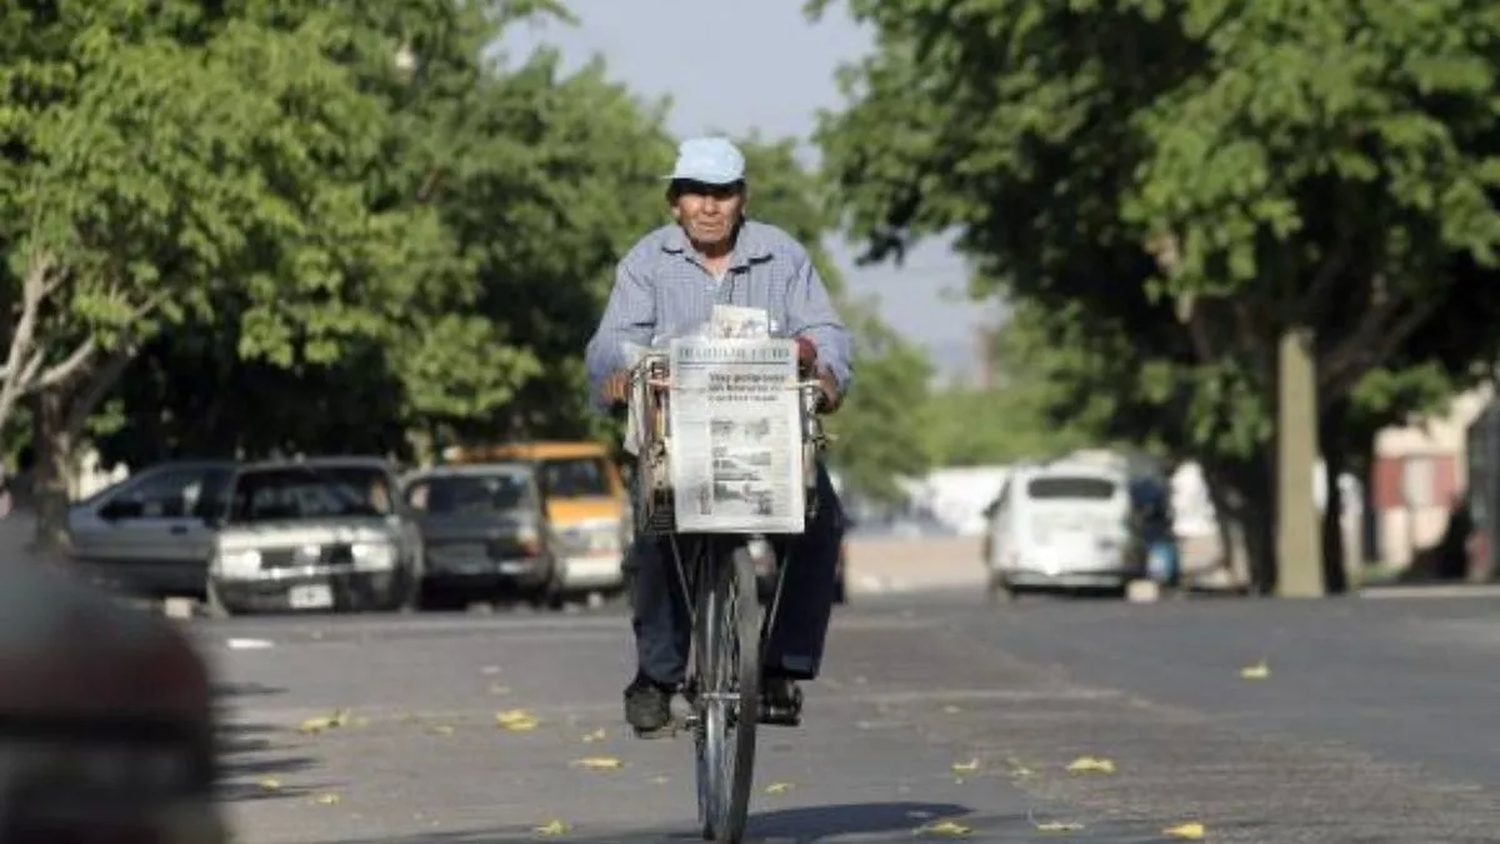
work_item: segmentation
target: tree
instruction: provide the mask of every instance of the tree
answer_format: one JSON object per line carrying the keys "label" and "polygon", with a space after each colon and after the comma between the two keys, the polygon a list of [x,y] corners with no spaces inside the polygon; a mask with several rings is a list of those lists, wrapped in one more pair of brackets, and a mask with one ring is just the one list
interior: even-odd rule
{"label": "tree", "polygon": [[396,298],[410,249],[433,224],[421,214],[372,212],[361,201],[357,180],[379,154],[371,135],[384,119],[378,103],[355,88],[344,69],[323,55],[331,21],[315,18],[293,33],[231,21],[197,47],[164,37],[112,29],[115,9],[100,4],[97,17],[68,32],[61,24],[34,34],[72,48],[52,63],[13,62],[6,70],[13,111],[29,117],[11,123],[3,176],[10,264],[8,350],[0,388],[0,426],[25,395],[38,399],[40,529],[44,543],[60,539],[67,459],[84,424],[144,341],[190,314],[210,315],[224,296],[248,299],[244,322],[259,329],[246,351],[285,361],[298,348],[313,356],[335,357],[340,338],[370,330],[364,314],[346,306],[350,281],[368,285],[360,295]]}
{"label": "tree", "polygon": [[[382,317],[359,344],[346,343],[338,359],[274,366],[240,356],[235,324],[208,323],[158,342],[165,366],[157,379],[135,381],[123,391],[131,415],[155,415],[156,422],[120,431],[106,443],[113,455],[157,458],[176,453],[265,453],[271,450],[365,449],[406,454],[408,434],[431,433],[436,440],[502,438],[523,428],[532,433],[574,436],[589,429],[580,358],[618,252],[661,213],[631,196],[658,176],[671,150],[659,130],[661,114],[606,79],[599,64],[564,78],[553,53],[539,52],[513,68],[495,62],[470,75],[462,50],[478,68],[478,41],[457,37],[434,58],[429,38],[417,87],[393,89],[387,106],[397,115],[387,143],[409,151],[415,162],[397,158],[367,193],[399,206],[404,189],[442,224],[411,276],[419,284],[388,310],[379,302],[364,302]],[[235,387],[203,396],[184,395],[174,386],[205,370]],[[161,425],[162,408],[173,418]]]}
{"label": "tree", "polygon": [[460,432],[486,439],[516,435],[579,437],[602,431],[602,420],[591,411],[582,355],[613,282],[615,264],[632,242],[664,219],[659,177],[670,164],[671,146],[662,129],[665,103],[642,103],[624,87],[607,79],[603,63],[596,61],[568,76],[560,74],[558,54],[544,49],[510,70],[499,70],[482,86],[469,119],[476,142],[444,204],[444,219],[461,245],[475,257],[480,294],[477,309],[499,326],[506,341],[527,350],[536,364],[511,403],[458,425]]}
{"label": "tree", "polygon": [[[1496,182],[1493,39],[1500,28],[1500,8],[1457,0],[1424,4],[1328,3],[1308,8],[1195,0],[1057,4],[992,2],[903,4],[852,0],[853,14],[876,28],[881,50],[847,74],[851,107],[826,121],[820,136],[856,232],[871,245],[871,258],[897,254],[914,238],[958,225],[961,249],[1014,297],[1051,311],[1076,304],[1133,343],[1136,330],[1150,325],[1171,345],[1171,361],[1139,374],[1146,397],[1186,413],[1187,449],[1202,456],[1217,486],[1242,500],[1259,559],[1273,560],[1271,503],[1281,498],[1283,539],[1316,536],[1310,504],[1292,508],[1291,494],[1305,498],[1307,466],[1283,459],[1273,488],[1267,446],[1315,445],[1318,415],[1346,396],[1371,372],[1393,361],[1454,288],[1453,261],[1469,260],[1489,285],[1500,223],[1491,194]],[[1283,583],[1299,593],[1316,591],[1304,540],[1297,555],[1282,554]],[[1310,372],[1316,394],[1301,406],[1283,396],[1278,439],[1273,395]]]}
{"label": "tree", "polygon": [[830,465],[839,471],[848,490],[878,501],[893,501],[901,495],[898,478],[923,474],[932,463],[924,428],[931,368],[923,352],[883,322],[872,303],[853,298],[823,242],[837,224],[821,178],[797,160],[795,142],[789,139],[770,142],[753,135],[742,142],[750,180],[749,214],[783,229],[805,245],[855,339],[855,385],[840,412],[829,418],[828,429],[835,439],[829,453]]}

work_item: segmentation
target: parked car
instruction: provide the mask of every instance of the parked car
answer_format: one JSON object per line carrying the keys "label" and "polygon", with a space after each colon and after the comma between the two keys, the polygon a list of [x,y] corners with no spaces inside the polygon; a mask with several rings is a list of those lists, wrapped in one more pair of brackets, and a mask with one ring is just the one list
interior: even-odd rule
{"label": "parked car", "polygon": [[392,466],[381,458],[325,457],[301,460],[264,462],[241,467],[234,476],[225,509],[209,521],[217,529],[208,580],[208,605],[212,615],[261,610],[393,610],[414,608],[418,602],[424,565],[420,528],[398,496],[399,482]]}
{"label": "parked car", "polygon": [[549,522],[557,541],[554,547],[561,586],[566,594],[590,593],[617,594],[625,590],[626,580],[623,563],[632,532],[630,500],[619,471],[606,447],[593,441],[540,441],[457,449],[451,461],[454,465],[493,462],[522,462],[535,467]]}
{"label": "parked car", "polygon": [[214,531],[205,521],[213,514],[222,512],[236,465],[234,461],[175,461],[152,465],[72,506],[67,517],[73,560],[80,574],[112,590],[150,597],[203,597],[208,564],[213,552]]}
{"label": "parked car", "polygon": [[143,844],[221,844],[228,839],[216,789],[219,770],[215,742],[215,713],[209,669],[183,632],[163,618],[122,606],[58,566],[18,565],[0,566],[0,616],[12,622],[0,626],[0,785],[0,841],[91,844],[128,841]]}
{"label": "parked car", "polygon": [[988,591],[991,601],[1026,590],[1105,590],[1122,596],[1130,582],[1143,574],[1141,561],[1130,553],[1130,519],[1132,510],[1128,470],[1122,465],[1064,458],[1054,462],[1017,466],[1007,478],[995,502],[985,511],[989,522],[983,548],[984,562],[990,576]]}
{"label": "parked car", "polygon": [[535,603],[560,606],[563,592],[544,500],[533,465],[514,461],[447,466],[413,472],[402,479],[402,498],[417,519],[426,551],[424,590],[428,595],[467,597],[520,596]]}

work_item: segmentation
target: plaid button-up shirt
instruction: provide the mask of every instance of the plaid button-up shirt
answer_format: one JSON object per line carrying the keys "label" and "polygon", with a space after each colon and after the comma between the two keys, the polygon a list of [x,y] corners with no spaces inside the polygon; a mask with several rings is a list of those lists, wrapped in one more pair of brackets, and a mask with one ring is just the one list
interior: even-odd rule
{"label": "plaid button-up shirt", "polygon": [[715,304],[765,309],[773,337],[807,336],[817,346],[819,362],[831,371],[841,395],[847,391],[853,379],[853,341],[836,311],[807,251],[782,229],[748,219],[741,226],[727,274],[719,281],[704,267],[681,227],[672,223],[646,235],[619,262],[615,284],[598,327],[585,352],[592,396],[597,396],[603,380],[626,365],[625,345],[650,346],[654,340],[689,334],[708,323]]}

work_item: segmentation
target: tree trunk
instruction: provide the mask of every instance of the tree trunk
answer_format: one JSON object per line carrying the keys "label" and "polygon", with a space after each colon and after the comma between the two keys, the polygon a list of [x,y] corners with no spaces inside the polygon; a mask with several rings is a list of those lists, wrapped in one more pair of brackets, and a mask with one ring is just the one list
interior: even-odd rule
{"label": "tree trunk", "polygon": [[1247,583],[1256,594],[1270,594],[1276,586],[1273,491],[1270,481],[1271,466],[1262,454],[1247,461],[1212,460],[1203,462],[1204,475],[1215,510],[1226,561],[1238,583]]}
{"label": "tree trunk", "polygon": [[55,387],[33,395],[33,447],[35,454],[33,477],[33,493],[36,510],[35,549],[39,558],[52,562],[64,562],[70,549],[66,522],[71,500],[69,487],[73,473],[76,444],[67,424],[68,410],[67,396],[64,390]]}
{"label": "tree trunk", "polygon": [[1325,503],[1322,518],[1321,536],[1323,577],[1324,586],[1329,594],[1343,594],[1349,590],[1342,518],[1343,503],[1339,480],[1345,469],[1345,457],[1340,435],[1344,422],[1343,402],[1335,402],[1324,414],[1319,425],[1319,440],[1324,463]]}
{"label": "tree trunk", "polygon": [[35,544],[37,553],[45,559],[63,561],[71,549],[67,528],[71,497],[71,483],[76,468],[77,450],[88,421],[112,386],[117,382],[133,358],[133,348],[125,347],[113,352],[103,365],[93,369],[81,368],[60,384],[39,390],[34,396],[34,424],[36,523]]}
{"label": "tree trunk", "polygon": [[1325,593],[1321,562],[1323,557],[1320,524],[1313,495],[1313,469],[1316,463],[1319,437],[1314,333],[1308,328],[1292,327],[1282,333],[1278,356],[1276,449],[1276,524],[1277,594],[1283,597],[1322,597]]}

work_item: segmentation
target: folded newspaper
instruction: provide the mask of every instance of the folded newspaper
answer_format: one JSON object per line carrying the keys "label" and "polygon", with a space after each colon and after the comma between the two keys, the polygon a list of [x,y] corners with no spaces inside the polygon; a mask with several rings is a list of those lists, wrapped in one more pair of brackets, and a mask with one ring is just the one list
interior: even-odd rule
{"label": "folded newspaper", "polygon": [[[672,435],[669,446],[670,481],[673,491],[677,531],[712,533],[799,533],[804,530],[805,508],[801,397],[797,389],[797,357],[795,341],[771,338],[765,310],[716,305],[709,324],[691,335],[671,338],[668,344],[669,375],[673,388],[668,421]],[[626,449],[638,454],[642,430],[634,412],[627,421]]]}
{"label": "folded newspaper", "polygon": [[682,338],[672,341],[669,358],[673,392],[668,421],[672,432],[669,454],[677,530],[684,532],[759,533],[800,533],[804,530],[805,500],[800,398],[798,391],[795,341],[780,339],[716,339]]}

